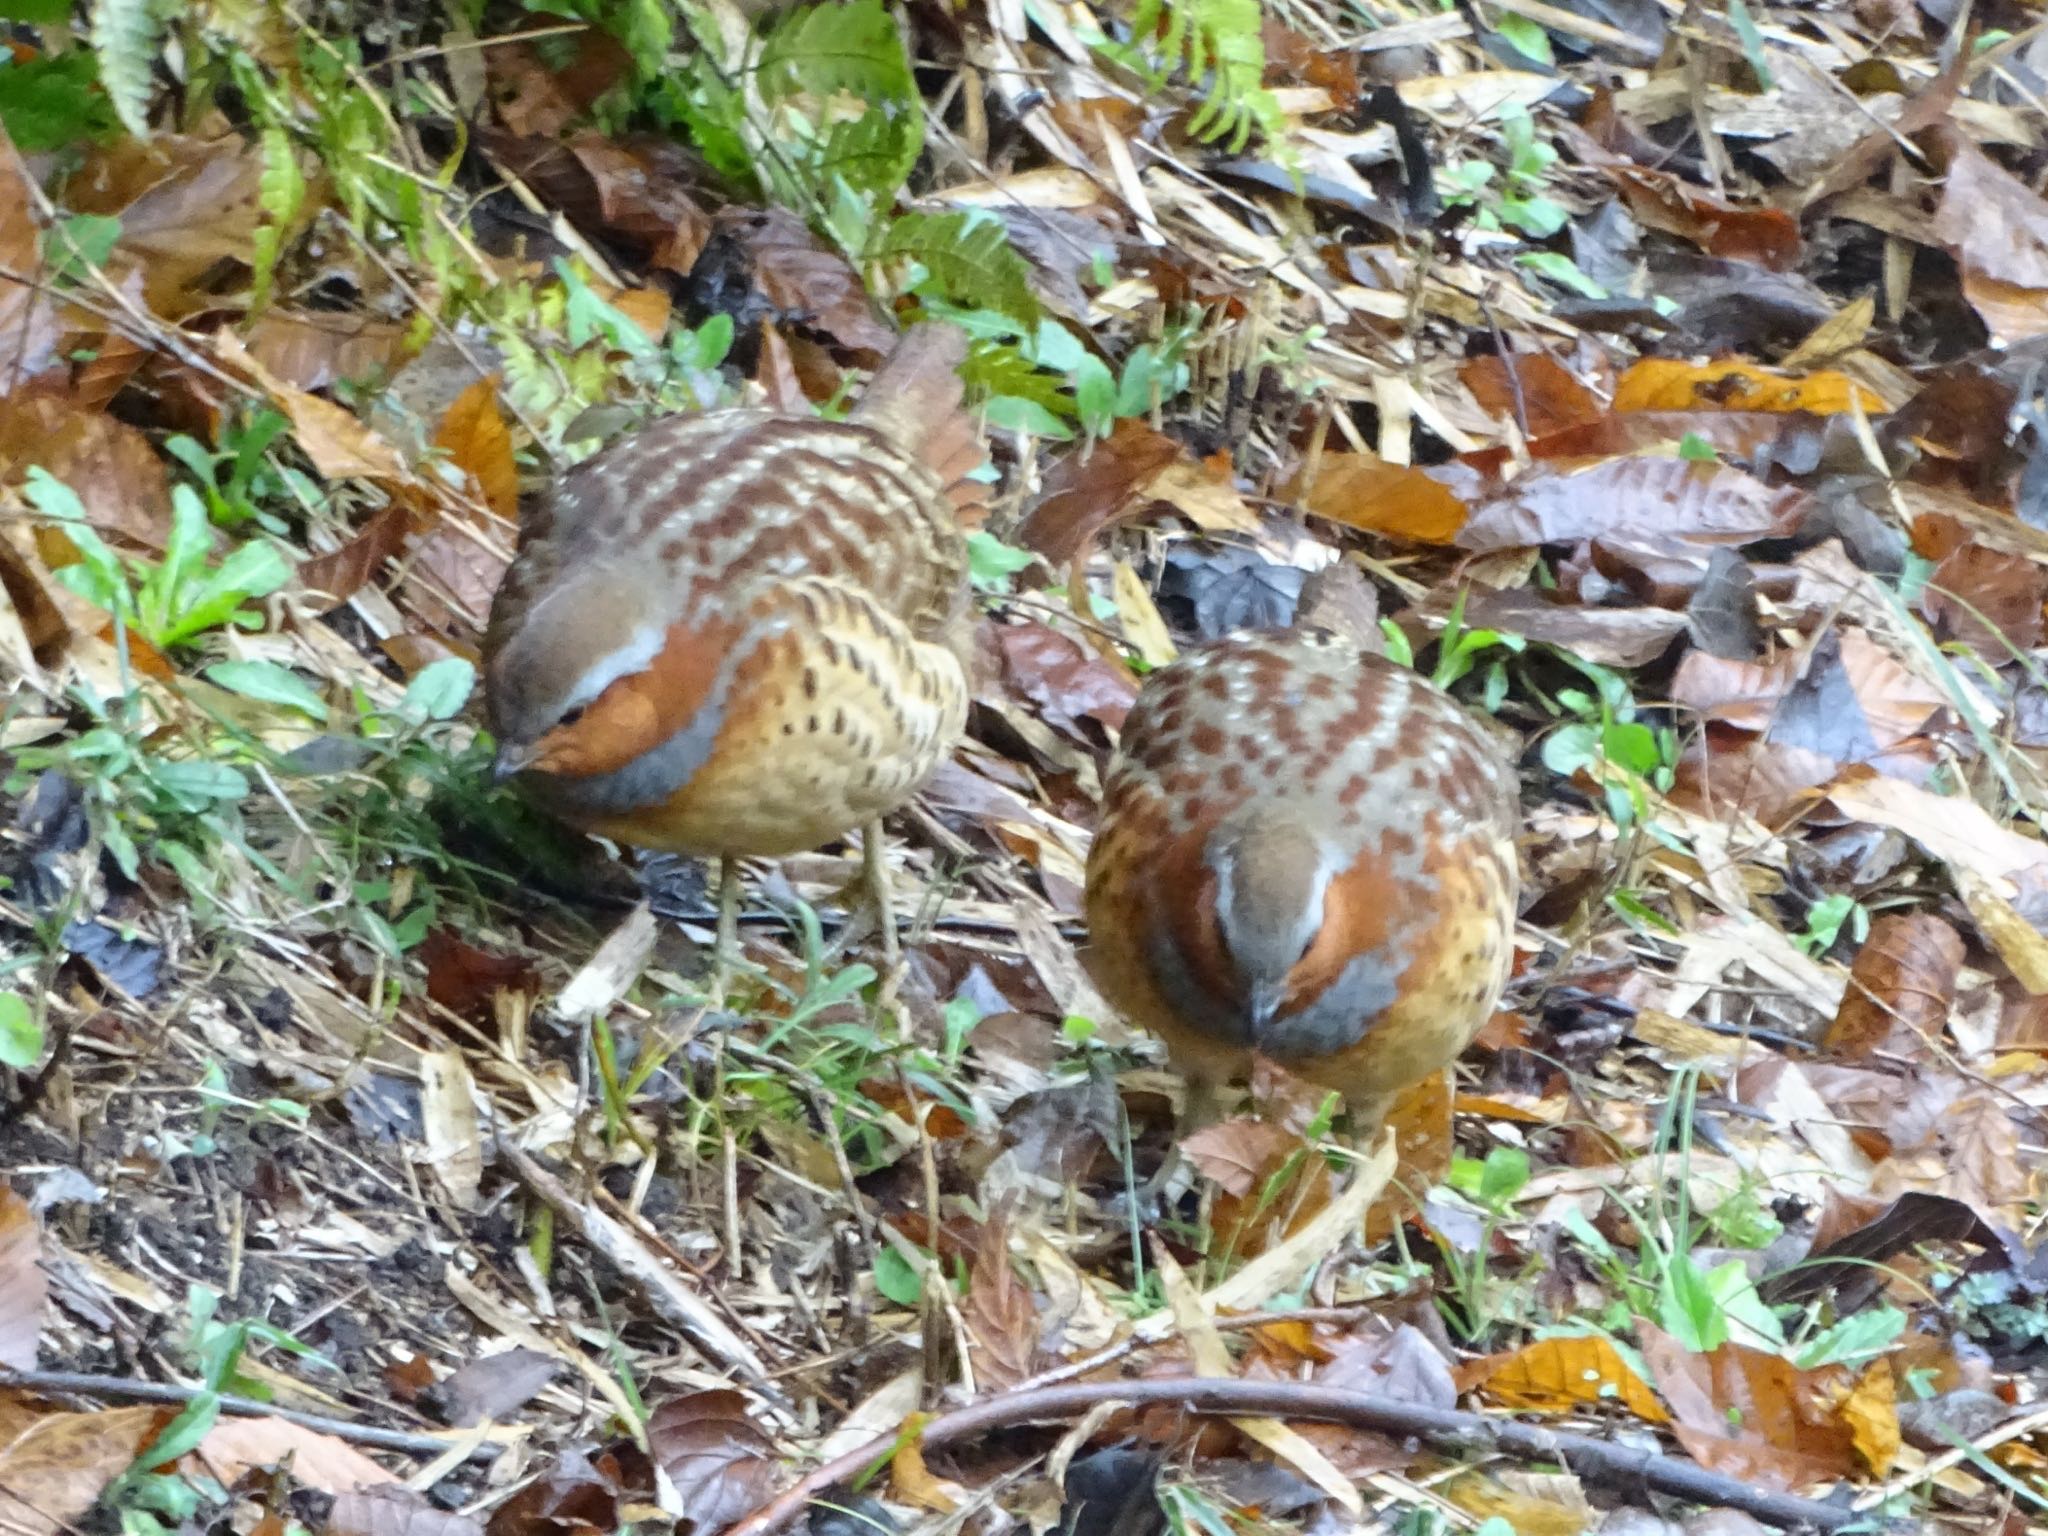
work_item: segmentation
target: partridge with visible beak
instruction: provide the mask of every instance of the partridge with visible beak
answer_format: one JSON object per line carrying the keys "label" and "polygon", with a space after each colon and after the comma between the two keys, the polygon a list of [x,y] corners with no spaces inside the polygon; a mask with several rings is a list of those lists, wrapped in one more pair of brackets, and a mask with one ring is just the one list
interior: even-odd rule
{"label": "partridge with visible beak", "polygon": [[747,407],[664,417],[631,433],[560,478],[524,519],[518,551],[495,598],[484,646],[486,697],[500,777],[515,777],[538,804],[571,825],[639,848],[721,859],[718,978],[736,943],[737,859],[806,851],[862,827],[865,867],[891,961],[896,951],[879,819],[907,802],[961,735],[968,701],[970,597],[961,513],[979,498],[972,476],[986,458],[981,432],[962,406],[960,332],[930,323],[907,334],[844,422]]}

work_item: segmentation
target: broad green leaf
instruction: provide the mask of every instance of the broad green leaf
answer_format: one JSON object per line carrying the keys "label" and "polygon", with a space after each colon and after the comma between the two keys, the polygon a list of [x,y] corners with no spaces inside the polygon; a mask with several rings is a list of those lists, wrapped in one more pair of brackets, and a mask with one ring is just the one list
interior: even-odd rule
{"label": "broad green leaf", "polygon": [[1495,25],[1498,32],[1511,46],[1528,58],[1553,68],[1555,61],[1548,34],[1541,25],[1517,14],[1502,12],[1496,18]]}
{"label": "broad green leaf", "polygon": [[985,588],[1002,587],[1010,576],[1032,564],[1036,557],[1032,553],[1009,545],[983,529],[969,534],[967,540],[971,581],[977,586]]}
{"label": "broad green leaf", "polygon": [[[102,138],[119,130],[106,96],[98,87],[98,67],[92,52],[83,48],[57,55],[41,55],[15,61],[0,50],[0,123],[21,152],[31,154],[61,149],[78,142]],[[60,8],[69,15],[68,1]]]}
{"label": "broad green leaf", "polygon": [[874,1269],[877,1290],[889,1301],[906,1308],[915,1306],[922,1295],[922,1273],[912,1262],[892,1247],[883,1247],[876,1254]]}
{"label": "broad green leaf", "polygon": [[317,720],[324,720],[327,712],[325,703],[317,691],[289,668],[266,660],[223,661],[209,667],[204,675],[217,685],[247,697],[296,709]]}
{"label": "broad green leaf", "polygon": [[157,759],[152,768],[160,788],[199,809],[210,803],[239,800],[247,795],[249,787],[246,777],[236,769],[224,764],[198,760],[173,760]]}
{"label": "broad green leaf", "polygon": [[404,712],[416,719],[438,721],[450,719],[459,714],[467,702],[474,687],[476,674],[473,664],[461,657],[449,657],[430,663],[410,680],[401,707]]}
{"label": "broad green leaf", "polygon": [[0,1064],[18,1071],[27,1071],[40,1059],[44,1046],[44,1033],[35,1020],[32,1009],[26,1000],[16,993],[0,993]]}
{"label": "broad green leaf", "polygon": [[1659,1287],[1659,1324],[1691,1353],[1709,1353],[1728,1340],[1728,1323],[1708,1276],[1688,1254],[1675,1254],[1666,1266]]}

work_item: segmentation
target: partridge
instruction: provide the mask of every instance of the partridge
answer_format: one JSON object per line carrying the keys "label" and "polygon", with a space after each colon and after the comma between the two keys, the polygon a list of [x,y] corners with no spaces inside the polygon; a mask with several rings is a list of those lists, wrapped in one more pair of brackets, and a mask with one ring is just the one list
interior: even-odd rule
{"label": "partridge", "polygon": [[985,461],[984,441],[962,404],[960,332],[927,323],[901,340],[845,422],[744,407],[665,417],[634,431],[561,477],[523,520],[518,550],[496,595],[484,644],[487,715],[498,745],[496,776],[517,778],[537,803],[569,824],[638,848],[721,859],[720,931],[714,978],[735,949],[738,857],[775,857],[813,848],[861,827],[869,888],[881,906],[884,950],[895,956],[879,821],[914,794],[962,733],[967,703],[971,604],[960,513],[977,499],[971,475]]}
{"label": "partridge", "polygon": [[1149,677],[1130,712],[1106,780],[1102,816],[1086,869],[1090,967],[1106,1000],[1163,1041],[1190,1085],[1188,1119],[1211,1107],[1219,1085],[1246,1073],[1255,1052],[1345,1097],[1360,1138],[1376,1130],[1392,1097],[1456,1059],[1489,1016],[1508,976],[1517,899],[1517,786],[1511,763],[1459,703],[1410,670],[1333,638],[1304,633],[1234,634],[1189,653]]}

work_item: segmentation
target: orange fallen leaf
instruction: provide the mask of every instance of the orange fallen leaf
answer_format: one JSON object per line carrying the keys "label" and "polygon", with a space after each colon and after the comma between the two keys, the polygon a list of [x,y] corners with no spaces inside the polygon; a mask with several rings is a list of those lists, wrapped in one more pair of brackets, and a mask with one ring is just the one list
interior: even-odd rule
{"label": "orange fallen leaf", "polygon": [[1839,371],[1822,370],[1796,378],[1739,360],[1723,359],[1701,365],[1680,359],[1646,358],[1632,365],[1617,384],[1613,404],[1614,411],[1684,411],[1702,408],[1779,413],[1802,411],[1822,415],[1839,414],[1855,408],[1874,414],[1887,410],[1884,399]]}
{"label": "orange fallen leaf", "polygon": [[476,496],[496,515],[511,522],[517,519],[518,484],[511,435],[497,404],[498,375],[490,375],[467,386],[449,406],[435,432],[433,441],[472,482]]}
{"label": "orange fallen leaf", "polygon": [[1598,1335],[1543,1338],[1513,1352],[1474,1362],[1461,1375],[1464,1385],[1478,1388],[1492,1401],[1506,1407],[1565,1413],[1583,1406],[1616,1401],[1643,1422],[1665,1424],[1670,1417],[1652,1389],[1625,1360],[1610,1340]]}
{"label": "orange fallen leaf", "polygon": [[1429,470],[1391,463],[1369,453],[1332,453],[1323,455],[1312,482],[1291,492],[1311,514],[1366,531],[1431,544],[1449,544],[1464,526],[1471,504],[1481,489],[1478,477],[1461,465]]}

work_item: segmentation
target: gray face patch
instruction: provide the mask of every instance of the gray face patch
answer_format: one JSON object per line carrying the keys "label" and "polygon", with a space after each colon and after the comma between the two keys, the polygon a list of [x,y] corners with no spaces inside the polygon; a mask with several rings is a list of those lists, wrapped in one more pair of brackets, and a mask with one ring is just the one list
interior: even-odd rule
{"label": "gray face patch", "polygon": [[1277,1061],[1309,1060],[1340,1052],[1356,1044],[1398,999],[1401,968],[1380,950],[1356,957],[1329,986],[1299,1011],[1272,1020],[1258,1035],[1257,1048]]}

